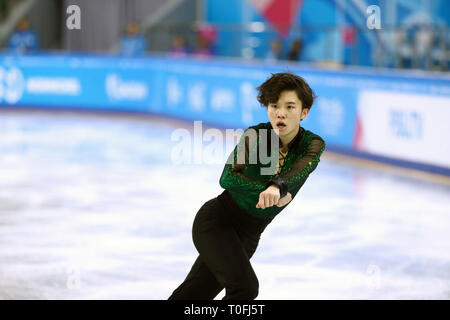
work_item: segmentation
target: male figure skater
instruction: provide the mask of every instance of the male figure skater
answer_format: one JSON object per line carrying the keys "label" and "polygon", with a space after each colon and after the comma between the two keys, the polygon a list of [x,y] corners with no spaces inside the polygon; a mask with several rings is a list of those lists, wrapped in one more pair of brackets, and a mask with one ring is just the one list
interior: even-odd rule
{"label": "male figure skater", "polygon": [[[258,101],[266,108],[269,121],[247,128],[227,161],[220,179],[220,186],[225,189],[222,194],[204,203],[195,216],[192,231],[193,241],[199,255],[184,281],[173,292],[168,300],[213,300],[224,287],[226,292],[222,300],[251,300],[257,298],[259,283],[250,261],[257,247],[261,234],[267,226],[287,205],[295,196],[310,174],[317,166],[325,146],[324,140],[319,136],[301,127],[300,122],[306,118],[315,98],[314,93],[304,79],[292,73],[275,73],[258,87]],[[269,159],[276,157],[276,165],[272,166],[266,162],[263,150],[267,150]],[[274,144],[274,131],[276,139]]]}

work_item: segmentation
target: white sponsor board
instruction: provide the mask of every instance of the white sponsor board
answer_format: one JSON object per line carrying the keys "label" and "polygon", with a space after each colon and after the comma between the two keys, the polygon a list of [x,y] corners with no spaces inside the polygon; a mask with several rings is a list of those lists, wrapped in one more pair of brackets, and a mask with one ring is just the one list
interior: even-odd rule
{"label": "white sponsor board", "polygon": [[404,94],[385,91],[361,91],[358,100],[358,110],[362,126],[362,143],[359,150],[375,154],[416,162],[450,168],[450,128],[449,124],[450,114],[450,98],[443,96],[433,96],[421,94]]}

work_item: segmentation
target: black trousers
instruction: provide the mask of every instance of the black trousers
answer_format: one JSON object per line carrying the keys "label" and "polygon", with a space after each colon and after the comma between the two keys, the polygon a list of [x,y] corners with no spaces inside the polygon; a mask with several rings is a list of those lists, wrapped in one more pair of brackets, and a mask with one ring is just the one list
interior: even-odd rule
{"label": "black trousers", "polygon": [[195,217],[192,228],[192,235],[194,244],[199,254],[186,278],[179,287],[174,290],[168,300],[213,300],[224,287],[226,292],[222,300],[251,300],[257,297],[259,286],[258,279],[251,265],[250,260],[258,245],[261,234],[269,223],[261,219],[250,215],[241,209],[231,197],[226,189],[221,195],[208,201],[200,208]]}

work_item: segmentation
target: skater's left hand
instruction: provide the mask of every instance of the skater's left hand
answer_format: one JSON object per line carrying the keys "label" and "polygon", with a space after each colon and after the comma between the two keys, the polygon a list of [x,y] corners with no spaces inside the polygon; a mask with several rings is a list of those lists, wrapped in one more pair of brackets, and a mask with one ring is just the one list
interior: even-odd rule
{"label": "skater's left hand", "polygon": [[259,200],[255,208],[259,208],[264,209],[272,206],[277,204],[280,198],[280,192],[278,187],[274,185],[270,185],[265,191],[261,192],[259,196]]}

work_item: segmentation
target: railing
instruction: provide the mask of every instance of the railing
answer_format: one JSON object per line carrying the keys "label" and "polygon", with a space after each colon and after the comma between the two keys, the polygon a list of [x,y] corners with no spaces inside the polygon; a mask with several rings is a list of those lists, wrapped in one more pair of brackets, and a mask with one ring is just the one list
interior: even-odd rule
{"label": "railing", "polygon": [[[359,65],[389,68],[408,68],[439,71],[448,71],[450,60],[450,43],[449,30],[447,26],[418,26],[408,29],[396,27],[384,27],[379,30],[370,30],[365,27],[343,26],[297,26],[292,29],[290,36],[284,39],[279,39],[277,33],[259,21],[247,25],[229,24],[217,24],[213,26],[217,31],[217,40],[212,45],[215,54],[220,56],[239,57],[253,59],[265,59],[270,50],[271,42],[281,40],[282,48],[281,59],[288,59],[289,48],[295,40],[301,39],[302,47],[298,60],[310,62],[331,62],[338,65]],[[184,37],[191,48],[196,49],[198,42],[197,33],[199,26],[195,24],[159,24],[145,31],[149,50],[153,52],[163,52],[171,50],[171,43],[175,36],[180,35]]]}
{"label": "railing", "polygon": [[[264,61],[272,61],[278,59],[324,64],[339,67],[345,65],[365,66],[380,68],[399,68],[418,69],[436,71],[448,71],[450,67],[450,34],[448,26],[417,26],[408,29],[384,26],[382,30],[370,30],[365,26],[351,26],[307,25],[295,26],[291,31],[288,37],[281,39],[275,31],[262,22],[253,22],[249,24],[217,24],[211,25],[216,31],[215,40],[210,44],[214,55]],[[200,45],[205,45],[198,33],[202,25],[194,23],[158,23],[143,31],[149,52],[154,53],[169,52],[172,48],[175,36],[184,36],[192,54]],[[275,59],[268,56],[272,46],[276,46],[276,41],[280,41],[282,49],[279,57]],[[296,40],[301,40],[301,48],[294,58],[289,57],[290,48]],[[111,50],[101,48],[102,52],[114,53],[120,51],[118,47]],[[120,42],[120,35],[112,36],[113,41]],[[25,0],[20,3],[30,3],[34,0]],[[3,32],[0,25],[0,40]]]}

